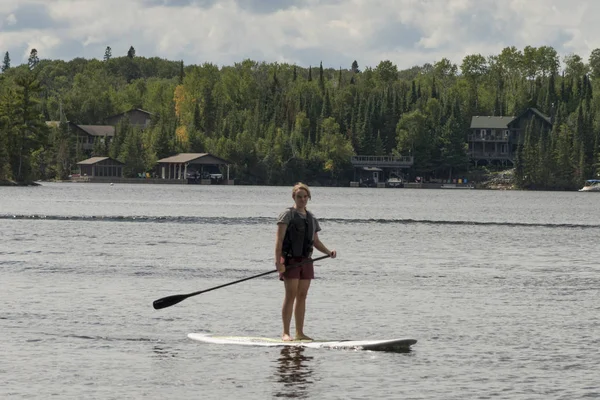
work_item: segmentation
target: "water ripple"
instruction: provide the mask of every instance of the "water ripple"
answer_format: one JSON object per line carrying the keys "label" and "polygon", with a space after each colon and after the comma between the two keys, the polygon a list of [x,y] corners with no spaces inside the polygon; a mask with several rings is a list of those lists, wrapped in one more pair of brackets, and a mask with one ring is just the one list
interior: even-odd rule
{"label": "water ripple", "polygon": [[[185,216],[124,216],[97,215],[85,216],[43,215],[39,214],[27,215],[12,215],[0,214],[0,219],[79,221],[124,222],[159,223],[197,224],[230,225],[243,225],[272,224],[277,220],[272,217],[209,217]],[[485,221],[458,220],[400,219],[374,218],[319,218],[320,221],[339,223],[366,224],[413,224],[446,225],[491,226],[522,227],[530,227],[572,229],[600,229],[600,224],[562,223],[541,223]]]}

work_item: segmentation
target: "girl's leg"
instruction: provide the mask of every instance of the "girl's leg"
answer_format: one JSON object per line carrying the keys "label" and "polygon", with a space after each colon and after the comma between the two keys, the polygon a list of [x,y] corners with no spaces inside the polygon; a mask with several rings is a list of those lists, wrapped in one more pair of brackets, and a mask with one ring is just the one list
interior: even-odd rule
{"label": "girl's leg", "polygon": [[282,309],[282,317],[283,327],[282,340],[287,341],[292,340],[290,333],[290,327],[291,319],[294,308],[294,302],[297,296],[299,284],[299,279],[284,279],[285,295],[283,304]]}
{"label": "girl's leg", "polygon": [[296,329],[296,333],[295,340],[312,340],[311,338],[305,335],[303,331],[304,325],[305,314],[307,293],[310,286],[311,280],[309,279],[303,279],[298,282],[296,297],[294,312]]}

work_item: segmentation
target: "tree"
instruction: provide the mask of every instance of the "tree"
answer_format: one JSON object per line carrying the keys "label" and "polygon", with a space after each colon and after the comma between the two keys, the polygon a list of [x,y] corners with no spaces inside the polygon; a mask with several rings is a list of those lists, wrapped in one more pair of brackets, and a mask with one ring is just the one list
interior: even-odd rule
{"label": "tree", "polygon": [[130,46],[129,51],[128,49],[127,56],[128,58],[132,59],[136,56],[136,52],[133,46]]}
{"label": "tree", "polygon": [[323,121],[323,132],[320,139],[318,148],[324,162],[324,170],[330,173],[332,178],[340,178],[349,165],[352,157],[355,153],[349,140],[342,135],[339,130],[341,128],[334,118],[329,117]]}
{"label": "tree", "polygon": [[600,79],[600,48],[597,48],[592,51],[589,58],[589,67],[591,71],[592,77],[595,79]]}
{"label": "tree", "polygon": [[354,74],[360,73],[359,67],[357,62],[355,59],[352,63],[351,68],[351,70],[353,73]]}
{"label": "tree", "polygon": [[103,59],[105,62],[110,60],[112,56],[112,51],[110,46],[107,46],[105,50],[104,58]]}
{"label": "tree", "polygon": [[453,114],[448,120],[444,126],[440,137],[441,147],[441,163],[448,172],[448,179],[451,180],[455,171],[465,169],[468,164],[467,148],[468,146],[465,140],[465,136],[464,131],[456,118]]}
{"label": "tree", "polygon": [[31,157],[32,153],[40,148],[46,132],[46,126],[40,118],[36,108],[39,104],[39,100],[38,96],[41,91],[41,86],[35,75],[28,71],[22,71],[15,79],[16,88],[15,97],[15,123],[14,127],[15,139],[15,161],[12,166],[13,174],[17,181],[22,182],[26,182],[33,179],[31,164]]}
{"label": "tree", "polygon": [[28,60],[28,66],[30,70],[32,70],[37,66],[39,62],[38,53],[36,49],[35,48],[31,50],[30,53]]}
{"label": "tree", "polygon": [[7,51],[4,56],[3,62],[2,64],[1,71],[4,72],[10,68],[10,59],[9,52]]}
{"label": "tree", "polygon": [[56,136],[54,142],[55,164],[56,178],[60,180],[66,180],[71,171],[72,152],[75,144],[70,133],[68,123],[63,115],[61,115],[61,120],[57,129]]}
{"label": "tree", "polygon": [[589,72],[588,66],[584,63],[582,58],[576,54],[570,54],[564,58],[565,68],[565,76],[568,77],[580,78],[585,75]]}
{"label": "tree", "polygon": [[398,73],[397,66],[389,60],[385,60],[380,62],[376,68],[375,72],[379,79],[384,85],[388,85],[394,82],[397,78]]}
{"label": "tree", "polygon": [[179,83],[180,85],[183,84],[184,78],[185,77],[184,64],[183,60],[181,60],[180,63],[179,79]]}
{"label": "tree", "polygon": [[321,89],[321,93],[325,91],[325,84],[323,66],[321,61],[319,69],[319,88]]}

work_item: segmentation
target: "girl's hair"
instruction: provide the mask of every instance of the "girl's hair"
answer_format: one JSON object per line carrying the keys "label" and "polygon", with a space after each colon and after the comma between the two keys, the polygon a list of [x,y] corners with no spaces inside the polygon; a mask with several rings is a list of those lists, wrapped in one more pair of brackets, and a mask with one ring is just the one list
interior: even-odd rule
{"label": "girl's hair", "polygon": [[307,185],[301,182],[299,182],[294,185],[292,192],[292,196],[295,198],[296,193],[300,190],[305,190],[307,194],[309,199],[311,199],[311,194],[310,190]]}

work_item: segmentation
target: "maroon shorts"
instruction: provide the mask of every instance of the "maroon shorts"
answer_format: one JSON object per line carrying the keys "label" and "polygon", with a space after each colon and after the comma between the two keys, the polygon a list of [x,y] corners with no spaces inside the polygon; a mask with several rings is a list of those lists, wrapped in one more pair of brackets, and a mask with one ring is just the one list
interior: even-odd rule
{"label": "maroon shorts", "polygon": [[289,259],[285,264],[286,266],[286,271],[282,275],[280,272],[279,276],[280,280],[289,279],[296,279],[307,280],[314,279],[314,270],[312,262],[308,262],[302,265],[295,267],[291,268],[289,267],[293,265],[308,259],[310,259],[305,257],[298,257]]}

